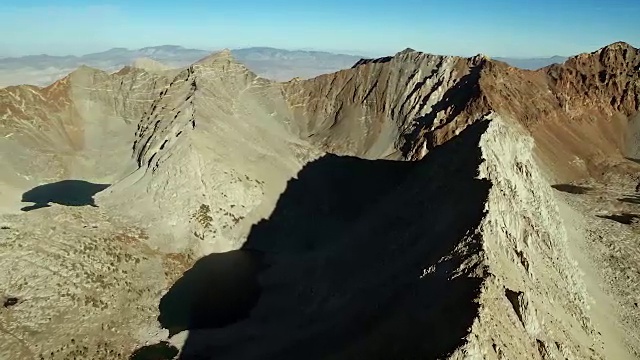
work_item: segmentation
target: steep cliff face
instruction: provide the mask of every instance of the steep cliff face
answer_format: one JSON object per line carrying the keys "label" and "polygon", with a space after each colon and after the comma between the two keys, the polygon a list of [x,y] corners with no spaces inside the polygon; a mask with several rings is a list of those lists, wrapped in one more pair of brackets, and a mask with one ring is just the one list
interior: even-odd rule
{"label": "steep cliff face", "polygon": [[[491,181],[492,187],[485,203],[486,215],[477,230],[482,236],[482,246],[486,259],[487,272],[491,274],[487,279],[479,301],[483,305],[472,328],[467,345],[458,351],[462,358],[508,359],[525,358],[558,359],[563,358],[598,358],[607,356],[602,347],[603,341],[594,326],[589,314],[589,298],[579,271],[575,267],[568,245],[569,238],[553,192],[533,157],[534,141],[523,128],[491,114],[494,119],[480,141],[484,161],[479,168],[479,177]],[[508,337],[499,329],[508,329]]]}
{"label": "steep cliff face", "polygon": [[291,106],[298,133],[328,151],[370,158],[401,158],[406,155],[407,142],[415,141],[418,136],[414,131],[417,126],[435,128],[441,127],[463,113],[467,105],[477,94],[477,69],[485,60],[480,57],[468,59],[454,57],[438,56],[409,51],[399,53],[392,57],[360,62],[350,69],[304,81],[294,81],[284,85],[284,92]]}

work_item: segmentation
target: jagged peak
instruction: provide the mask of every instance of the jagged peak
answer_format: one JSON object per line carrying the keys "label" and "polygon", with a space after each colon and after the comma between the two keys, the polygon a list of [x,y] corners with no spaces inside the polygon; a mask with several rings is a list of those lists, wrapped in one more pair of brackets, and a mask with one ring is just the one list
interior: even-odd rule
{"label": "jagged peak", "polygon": [[618,41],[602,47],[597,50],[587,53],[582,53],[569,58],[570,59],[582,59],[595,56],[600,56],[600,54],[607,53],[611,54],[612,53],[623,52],[640,54],[640,49],[634,47],[628,43],[622,41]]}
{"label": "jagged peak", "polygon": [[623,41],[618,41],[613,43],[612,43],[599,49],[598,52],[603,51],[610,50],[608,51],[614,50],[612,51],[625,50],[633,50],[637,51],[639,50],[628,43]]}
{"label": "jagged peak", "polygon": [[[583,53],[569,58],[565,63],[565,65],[572,66],[589,66],[596,63],[604,64],[608,67],[615,68],[634,67],[634,70],[640,63],[640,50],[625,42],[619,41],[603,47],[595,51],[588,53]],[[556,67],[550,66],[551,69]]]}
{"label": "jagged peak", "polygon": [[150,58],[144,57],[140,57],[142,58],[137,58],[132,62],[131,67],[138,68],[147,71],[161,71],[170,70],[170,67],[160,62]]}
{"label": "jagged peak", "polygon": [[403,50],[395,54],[397,55],[401,55],[410,53],[415,52],[417,51],[409,47],[408,47]]}
{"label": "jagged peak", "polygon": [[108,74],[105,71],[82,64],[75,70],[70,73],[69,76],[76,76],[93,75],[100,74],[98,75],[106,74],[104,75]]}
{"label": "jagged peak", "polygon": [[351,68],[355,68],[364,65],[374,63],[383,63],[391,61],[391,59],[394,57],[390,56],[385,56],[387,57],[373,58],[362,58],[355,63]]}
{"label": "jagged peak", "polygon": [[0,92],[10,92],[29,91],[33,90],[34,91],[38,91],[44,89],[41,87],[36,85],[28,84],[20,84],[16,85],[11,85],[3,87],[0,87]]}
{"label": "jagged peak", "polygon": [[91,83],[98,79],[104,79],[110,76],[108,72],[85,65],[82,65],[60,81],[64,80],[68,83],[82,84],[87,82]]}
{"label": "jagged peak", "polygon": [[377,63],[387,63],[392,61],[396,61],[405,62],[403,61],[419,62],[424,60],[435,59],[454,58],[456,57],[445,55],[439,55],[421,52],[410,48],[406,48],[392,56],[381,57],[377,58],[363,58],[356,62],[352,67],[353,68],[368,64]]}
{"label": "jagged peak", "polygon": [[233,56],[230,49],[226,48],[220,51],[215,52],[195,62],[194,65],[207,65],[216,63],[222,60],[226,60],[227,62],[231,61],[232,62],[237,62]]}
{"label": "jagged peak", "polygon": [[188,75],[186,76],[191,76],[191,74],[204,75],[211,72],[233,73],[242,77],[249,78],[252,80],[258,76],[242,63],[236,60],[229,49],[225,49],[221,51],[213,53],[206,57],[201,59],[185,69]]}
{"label": "jagged peak", "polygon": [[50,91],[56,89],[67,86],[72,81],[79,79],[85,79],[92,78],[96,76],[108,76],[109,74],[102,70],[98,69],[82,64],[76,69],[67,75],[54,82],[47,86],[42,88],[42,89]]}
{"label": "jagged peak", "polygon": [[137,67],[132,65],[127,65],[116,71],[111,73],[110,75],[119,76],[127,76],[143,74],[156,73],[162,73],[165,71],[171,70],[171,68],[167,68],[167,70],[157,70],[145,69],[141,67]]}
{"label": "jagged peak", "polygon": [[491,59],[488,55],[481,53],[478,54],[471,58],[473,59],[484,60],[491,60]]}
{"label": "jagged peak", "polygon": [[138,70],[142,70],[142,69],[129,65],[124,66],[124,67],[113,73],[111,74],[116,75],[126,75],[134,71]]}

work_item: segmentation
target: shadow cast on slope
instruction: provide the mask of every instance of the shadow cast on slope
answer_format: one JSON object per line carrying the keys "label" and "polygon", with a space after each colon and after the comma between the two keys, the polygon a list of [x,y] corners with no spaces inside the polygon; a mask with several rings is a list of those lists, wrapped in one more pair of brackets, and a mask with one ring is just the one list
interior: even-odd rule
{"label": "shadow cast on slope", "polygon": [[589,187],[571,184],[555,184],[550,186],[556,190],[567,193],[576,194],[586,194],[592,191],[594,189],[590,187]]}
{"label": "shadow cast on slope", "polygon": [[622,224],[629,225],[633,224],[636,221],[640,219],[640,215],[636,214],[626,213],[619,213],[621,214],[601,215],[597,215],[597,217],[614,221]]}
{"label": "shadow cast on slope", "polygon": [[392,56],[385,56],[387,57],[375,58],[362,58],[355,63],[351,68],[353,69],[363,65],[369,64],[386,63],[392,61],[394,57]]}
{"label": "shadow cast on slope", "polygon": [[93,196],[110,186],[109,184],[97,184],[79,180],[65,180],[57,182],[38,186],[22,194],[21,202],[33,202],[35,204],[21,208],[21,210],[26,212],[45,207],[49,207],[50,203],[54,203],[66,206],[90,206],[97,207]]}
{"label": "shadow cast on slope", "polygon": [[[235,257],[244,255],[211,254],[202,259],[177,282],[161,300],[159,321],[174,333],[182,329],[191,329],[179,359],[394,359],[434,359],[448,354],[463,343],[478,310],[477,300],[484,277],[480,238],[476,231],[484,215],[484,206],[491,185],[489,181],[477,178],[482,156],[478,143],[488,124],[481,121],[467,128],[458,137],[435,149],[422,161],[413,163],[363,159],[329,155],[306,165],[295,179],[290,180],[270,218],[255,224],[241,252],[260,253],[260,266],[223,264],[225,256]],[[239,316],[218,317],[232,301],[224,297],[235,292],[234,283],[250,291],[239,291],[252,300],[238,301],[242,306],[230,312]],[[206,273],[229,277],[221,285]],[[167,314],[170,308],[181,308],[174,315]]]}
{"label": "shadow cast on slope", "polygon": [[631,195],[628,195],[621,198],[618,198],[618,201],[633,204],[640,204],[640,194],[635,194]]}
{"label": "shadow cast on slope", "polygon": [[640,165],[640,159],[636,158],[629,157],[625,157],[625,159],[626,159]]}

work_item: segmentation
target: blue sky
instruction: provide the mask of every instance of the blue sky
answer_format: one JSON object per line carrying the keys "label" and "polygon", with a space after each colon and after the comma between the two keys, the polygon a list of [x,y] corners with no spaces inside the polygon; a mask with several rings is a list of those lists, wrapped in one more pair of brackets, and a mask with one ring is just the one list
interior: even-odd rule
{"label": "blue sky", "polygon": [[23,0],[14,2],[4,1],[0,5],[0,57],[47,53],[53,55],[80,54],[105,50],[114,47],[135,48],[167,44],[206,49],[233,48],[253,46],[270,46],[291,49],[313,49],[372,55],[392,54],[406,47],[437,54],[471,55],[482,53],[492,56],[530,57],[535,56],[568,55],[594,50],[614,41],[625,41],[640,48],[640,0],[492,0],[476,1],[464,0],[326,0],[322,1],[266,0],[185,1],[167,0],[113,0],[108,2],[71,0]]}

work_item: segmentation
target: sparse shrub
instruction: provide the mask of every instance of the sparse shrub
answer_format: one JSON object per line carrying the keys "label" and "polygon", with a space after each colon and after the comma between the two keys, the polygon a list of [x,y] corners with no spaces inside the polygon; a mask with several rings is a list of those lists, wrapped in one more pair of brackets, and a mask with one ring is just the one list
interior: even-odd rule
{"label": "sparse shrub", "polygon": [[211,209],[209,205],[205,204],[201,204],[194,216],[195,220],[202,226],[206,229],[210,227],[213,220],[212,216],[211,215]]}

